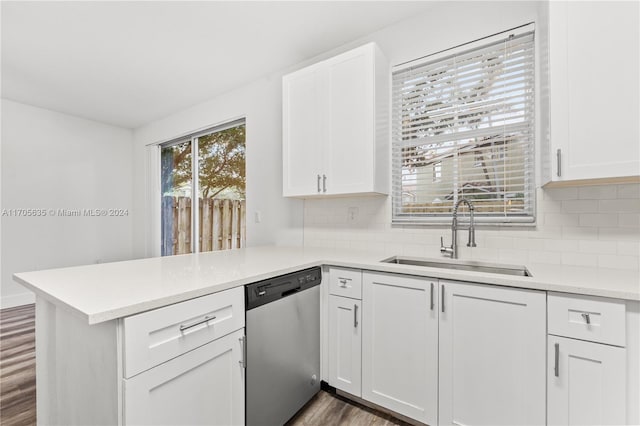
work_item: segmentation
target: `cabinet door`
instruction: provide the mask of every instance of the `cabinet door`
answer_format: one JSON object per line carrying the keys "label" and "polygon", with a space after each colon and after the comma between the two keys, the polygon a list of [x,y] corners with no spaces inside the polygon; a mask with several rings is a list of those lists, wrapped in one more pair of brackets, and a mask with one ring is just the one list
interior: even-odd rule
{"label": "cabinet door", "polygon": [[[554,180],[570,180],[615,177],[640,175],[640,132],[637,119],[640,115],[639,98],[640,6],[638,2],[550,2],[550,64],[551,136]],[[557,149],[561,149],[561,175],[558,174],[555,156]]]}
{"label": "cabinet door", "polygon": [[362,398],[414,419],[427,424],[437,424],[438,360],[437,344],[438,334],[437,293],[437,283],[433,280],[386,274],[363,273],[363,339],[362,370]]}
{"label": "cabinet door", "polygon": [[440,372],[439,381],[439,425],[528,425],[545,423],[546,319],[546,296],[544,292],[441,281],[441,293],[439,351]]}
{"label": "cabinet door", "polygon": [[241,329],[124,381],[124,424],[132,425],[244,425],[244,369],[240,362],[242,358],[242,339],[245,329]]}
{"label": "cabinet door", "polygon": [[325,138],[324,127],[325,94],[323,94],[323,64],[319,64],[288,75],[283,78],[283,196],[296,196],[315,195],[321,192],[321,183],[317,178],[322,175],[322,147]]}
{"label": "cabinet door", "polygon": [[375,45],[369,44],[338,56],[327,61],[328,91],[327,129],[328,133],[325,145],[325,171],[327,178],[327,194],[341,194],[373,191],[375,133],[374,86],[374,76],[375,64],[374,59]]}
{"label": "cabinet door", "polygon": [[329,301],[329,383],[336,388],[357,396],[361,397],[361,351],[362,345],[361,326],[361,304],[359,300],[336,296],[330,296]]}
{"label": "cabinet door", "polygon": [[615,425],[626,424],[626,352],[624,348],[548,335],[548,425]]}

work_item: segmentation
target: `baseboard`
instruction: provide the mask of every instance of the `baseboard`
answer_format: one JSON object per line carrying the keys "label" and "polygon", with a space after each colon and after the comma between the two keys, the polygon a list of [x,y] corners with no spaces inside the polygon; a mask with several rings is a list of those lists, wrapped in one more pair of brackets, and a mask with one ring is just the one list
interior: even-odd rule
{"label": "baseboard", "polygon": [[19,294],[4,296],[0,297],[0,307],[1,309],[14,307],[24,305],[35,303],[35,297],[34,293],[30,292],[19,293]]}

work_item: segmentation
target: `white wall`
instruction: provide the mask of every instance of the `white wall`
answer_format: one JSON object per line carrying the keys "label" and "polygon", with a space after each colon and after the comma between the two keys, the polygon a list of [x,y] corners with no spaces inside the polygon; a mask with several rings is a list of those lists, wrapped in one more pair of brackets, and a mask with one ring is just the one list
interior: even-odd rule
{"label": "white wall", "polygon": [[[157,247],[150,247],[152,227],[153,203],[160,203],[156,199],[148,200],[146,186],[148,169],[145,145],[166,141],[195,130],[226,122],[237,118],[246,117],[246,187],[247,209],[247,246],[272,244],[283,245],[302,245],[302,230],[303,206],[302,201],[282,198],[282,148],[281,75],[266,77],[241,88],[227,93],[215,99],[180,112],[135,130],[134,165],[134,209],[136,213],[134,220],[134,252],[136,257],[151,256]],[[262,217],[261,223],[255,223],[255,214],[258,210]]]}
{"label": "white wall", "polygon": [[[149,124],[135,130],[134,175],[134,256],[139,257],[153,255],[155,247],[151,247],[151,234],[159,225],[153,221],[155,199],[148,200],[148,158],[144,151],[146,145],[162,142],[202,128],[244,116],[247,120],[247,245],[274,244],[301,245],[303,241],[302,223],[303,215],[303,201],[282,198],[282,149],[281,114],[282,108],[281,79],[284,74],[370,41],[376,41],[393,65],[535,20],[538,12],[537,2],[455,2],[451,4],[437,3],[432,12],[402,22],[279,72],[272,74],[243,87],[204,103]],[[262,213],[263,221],[259,225],[253,220],[256,210]]]}
{"label": "white wall", "polygon": [[118,208],[132,210],[132,131],[2,99],[1,113],[2,124],[1,143],[1,154],[2,209],[47,209],[47,217],[2,217],[2,267],[0,287],[2,308],[32,302],[34,296],[21,286],[12,281],[11,274],[18,272],[129,259],[132,252],[132,215],[121,217],[66,217],[52,216],[48,209],[103,209]]}

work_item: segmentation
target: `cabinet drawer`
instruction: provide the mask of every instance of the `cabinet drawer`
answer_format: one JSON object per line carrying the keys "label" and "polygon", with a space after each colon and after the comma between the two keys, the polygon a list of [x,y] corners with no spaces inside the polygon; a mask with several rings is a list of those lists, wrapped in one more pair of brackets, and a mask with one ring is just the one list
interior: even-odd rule
{"label": "cabinet drawer", "polygon": [[244,374],[242,360],[242,338],[245,331],[241,329],[224,337],[208,343],[190,352],[124,381],[124,425],[244,425]]}
{"label": "cabinet drawer", "polygon": [[342,268],[334,268],[329,268],[329,282],[330,294],[358,299],[362,299],[362,271],[358,270]]}
{"label": "cabinet drawer", "polygon": [[625,346],[625,303],[621,300],[587,296],[583,296],[548,293],[548,333],[555,335],[620,346]]}
{"label": "cabinet drawer", "polygon": [[124,375],[128,378],[188,351],[244,327],[244,286],[232,289],[183,302],[125,318],[123,322],[124,338]]}

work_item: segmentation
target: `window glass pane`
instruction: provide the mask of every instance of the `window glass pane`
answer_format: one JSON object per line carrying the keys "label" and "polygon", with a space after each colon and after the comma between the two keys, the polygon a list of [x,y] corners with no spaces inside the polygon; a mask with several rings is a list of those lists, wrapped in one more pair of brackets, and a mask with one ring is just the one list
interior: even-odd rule
{"label": "window glass pane", "polygon": [[192,190],[192,167],[191,141],[172,145],[161,148],[161,248],[161,256],[191,253],[191,216],[192,204],[191,200]]}
{"label": "window glass pane", "polygon": [[201,252],[244,247],[246,239],[245,217],[246,213],[245,196],[245,124],[237,126],[198,137],[199,230],[199,249]]}
{"label": "window glass pane", "polygon": [[462,197],[474,202],[476,214],[490,221],[505,222],[518,219],[533,220],[534,118],[534,40],[532,31],[518,36],[507,36],[502,40],[471,48],[458,54],[396,71],[393,77],[393,220],[397,222],[418,222],[436,219],[449,220],[453,206]]}

